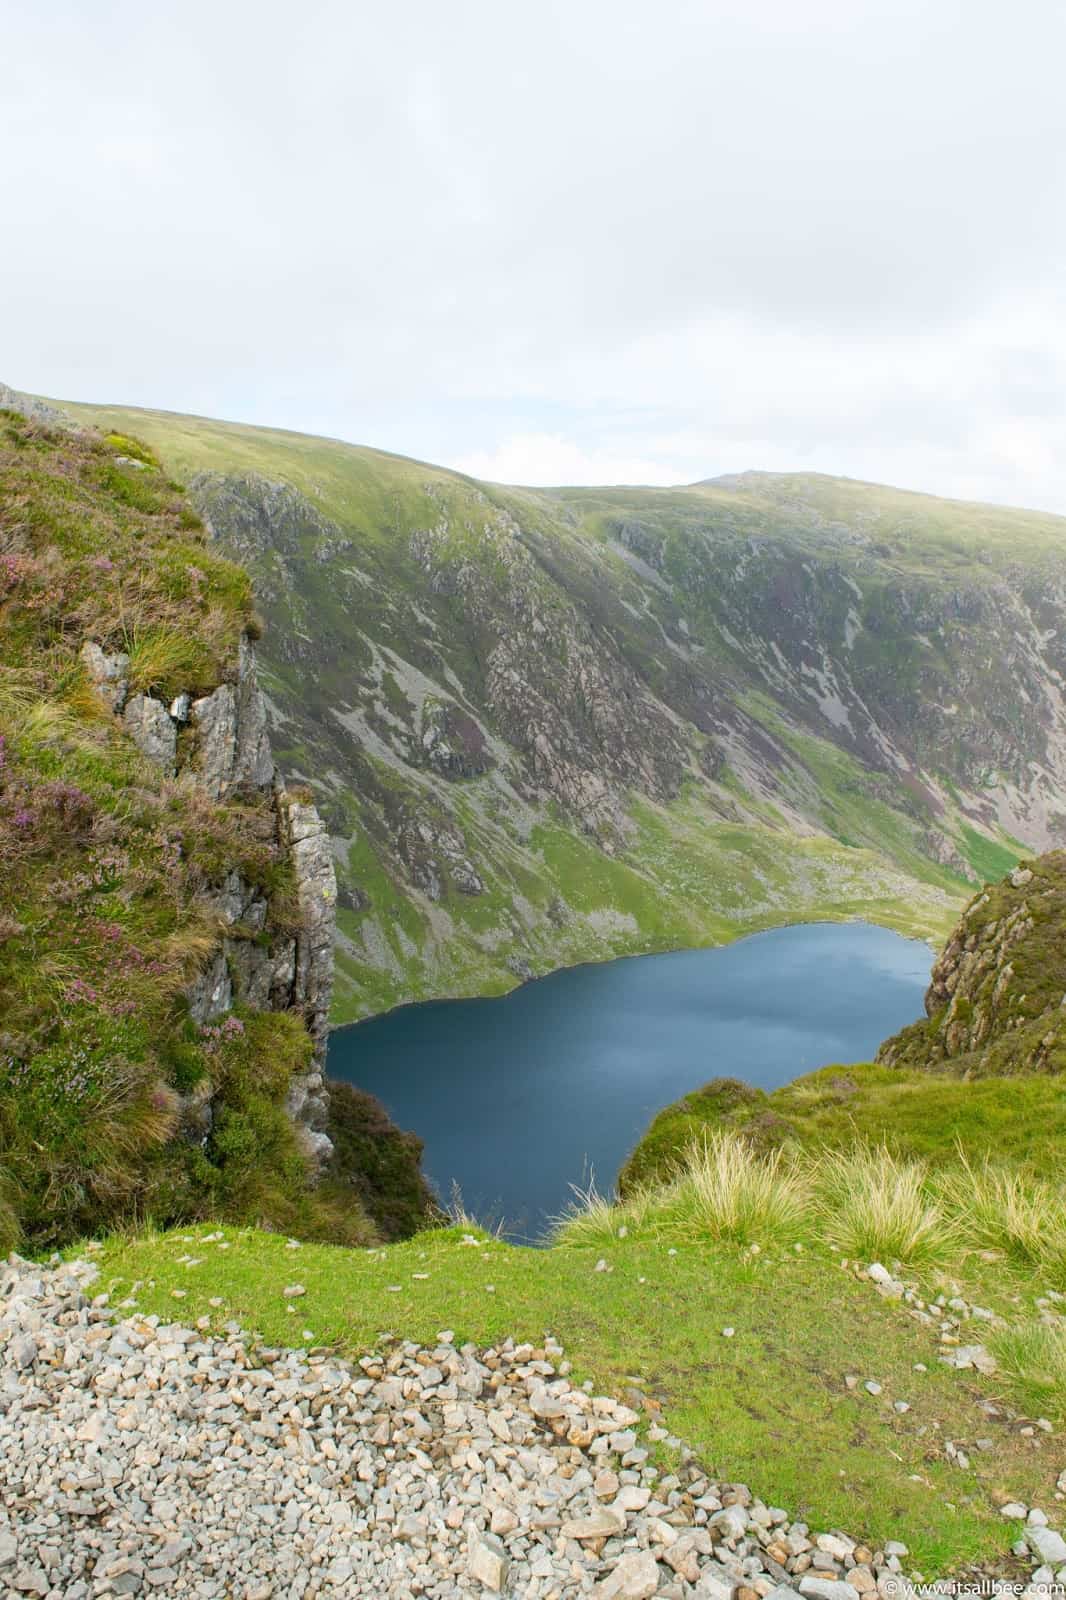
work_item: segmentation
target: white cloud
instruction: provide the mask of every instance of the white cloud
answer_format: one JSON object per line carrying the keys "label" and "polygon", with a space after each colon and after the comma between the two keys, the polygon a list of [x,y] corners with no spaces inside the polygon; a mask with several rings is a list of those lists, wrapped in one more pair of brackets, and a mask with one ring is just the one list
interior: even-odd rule
{"label": "white cloud", "polygon": [[307,0],[296,15],[286,0],[186,0],[182,7],[60,0],[6,18],[0,185],[3,380],[61,397],[123,400],[336,434],[511,479],[683,481],[744,466],[809,468],[1066,509],[1066,171],[1066,100],[1060,92],[1066,10],[1051,0],[1015,0],[1008,29],[996,0],[665,0],[550,0],[523,8],[484,0],[416,0],[396,9]]}
{"label": "white cloud", "polygon": [[562,436],[540,433],[511,435],[490,451],[477,451],[444,463],[479,479],[499,483],[532,486],[567,486],[617,484],[669,486],[678,482],[678,476],[662,459],[642,458],[615,453],[605,449],[586,450]]}

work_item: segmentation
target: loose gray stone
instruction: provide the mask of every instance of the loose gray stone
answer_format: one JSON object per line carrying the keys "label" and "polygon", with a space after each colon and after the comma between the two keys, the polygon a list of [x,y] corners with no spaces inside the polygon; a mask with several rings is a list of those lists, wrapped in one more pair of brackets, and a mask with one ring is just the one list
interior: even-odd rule
{"label": "loose gray stone", "polygon": [[509,1560],[501,1540],[491,1533],[482,1533],[472,1538],[469,1555],[469,1573],[493,1593],[501,1593],[507,1578],[509,1567]]}
{"label": "loose gray stone", "polygon": [[1030,1548],[1040,1559],[1042,1563],[1058,1566],[1066,1561],[1066,1542],[1061,1535],[1048,1527],[1036,1526],[1028,1526],[1026,1532],[1026,1540]]}
{"label": "loose gray stone", "polygon": [[609,1575],[596,1588],[594,1593],[606,1600],[647,1600],[656,1593],[659,1583],[660,1568],[651,1552],[636,1552],[622,1557]]}

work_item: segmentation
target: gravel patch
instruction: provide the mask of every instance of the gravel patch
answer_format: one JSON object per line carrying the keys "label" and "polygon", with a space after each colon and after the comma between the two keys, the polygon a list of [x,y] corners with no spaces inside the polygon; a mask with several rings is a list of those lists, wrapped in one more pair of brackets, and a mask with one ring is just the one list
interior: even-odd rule
{"label": "gravel patch", "polygon": [[[593,1595],[605,1600],[790,1600],[900,1599],[907,1591],[900,1543],[873,1549],[839,1531],[814,1532],[737,1484],[711,1483],[684,1450],[677,1474],[662,1475],[651,1463],[632,1408],[574,1386],[558,1344],[458,1348],[446,1330],[431,1349],[404,1342],[350,1364],[325,1353],[265,1348],[228,1323],[221,1335],[131,1312],[117,1321],[105,1295],[91,1295],[98,1268],[87,1261],[45,1268],[12,1257],[0,1270],[0,1596],[71,1600],[149,1594],[210,1600],[300,1600],[317,1595],[399,1600],[500,1594],[534,1600]],[[1036,1518],[1026,1534],[1044,1565],[1056,1562],[1060,1542]],[[653,1425],[650,1441],[669,1437]]]}

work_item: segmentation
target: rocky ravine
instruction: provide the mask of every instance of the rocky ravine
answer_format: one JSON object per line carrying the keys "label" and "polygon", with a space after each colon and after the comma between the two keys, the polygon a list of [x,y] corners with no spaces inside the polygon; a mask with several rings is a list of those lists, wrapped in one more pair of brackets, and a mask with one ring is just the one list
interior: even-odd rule
{"label": "rocky ravine", "polygon": [[[559,1345],[457,1349],[448,1330],[432,1350],[405,1343],[350,1365],[324,1353],[260,1348],[230,1323],[223,1337],[133,1312],[116,1321],[106,1294],[91,1295],[97,1268],[88,1260],[44,1268],[13,1258],[0,1272],[0,1593],[56,1600],[155,1593],[198,1600],[304,1600],[316,1594],[400,1600],[503,1594],[535,1600],[594,1595],[606,1600],[829,1600],[898,1600],[910,1592],[901,1568],[908,1550],[889,1541],[877,1550],[842,1532],[818,1533],[739,1485],[711,1483],[685,1451],[677,1474],[659,1475],[635,1431],[637,1412],[573,1384]],[[1027,1534],[1036,1581],[1049,1584],[1066,1559],[1066,1542],[1034,1511]],[[284,1292],[298,1303],[302,1288],[295,1282]]]}

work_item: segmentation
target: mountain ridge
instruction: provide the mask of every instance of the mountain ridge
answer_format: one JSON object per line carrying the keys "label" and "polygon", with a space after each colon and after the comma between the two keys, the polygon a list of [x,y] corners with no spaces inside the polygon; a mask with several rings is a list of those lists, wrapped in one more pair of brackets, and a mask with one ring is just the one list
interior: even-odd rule
{"label": "mountain ridge", "polygon": [[818,476],[759,475],[757,489],[509,488],[359,446],[163,413],[69,405],[71,415],[144,435],[188,490],[222,548],[249,567],[269,626],[260,649],[277,756],[287,776],[311,785],[329,824],[341,887],[335,1021],[350,1020],[408,999],[498,991],[562,963],[721,940],[793,919],[860,916],[937,940],[974,882],[1061,836],[1066,765],[1064,598],[1056,567],[1066,522],[1048,515],[960,504]]}

